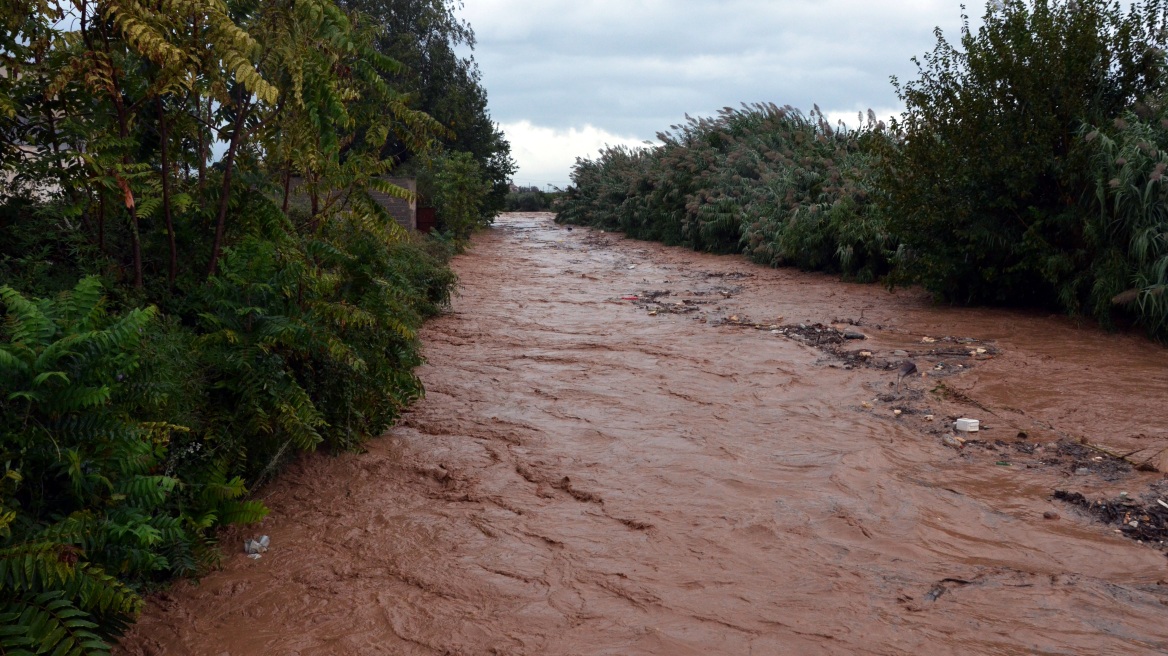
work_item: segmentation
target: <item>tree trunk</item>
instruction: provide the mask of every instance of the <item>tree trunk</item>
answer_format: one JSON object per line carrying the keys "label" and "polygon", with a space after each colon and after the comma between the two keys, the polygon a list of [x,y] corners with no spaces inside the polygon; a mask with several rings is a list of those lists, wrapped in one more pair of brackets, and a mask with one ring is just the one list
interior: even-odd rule
{"label": "tree trunk", "polygon": [[160,137],[160,148],[162,175],[162,207],[168,237],[169,257],[168,283],[170,288],[174,288],[177,272],[177,251],[171,204],[170,187],[169,130],[164,104],[161,98],[157,98],[157,103]]}
{"label": "tree trunk", "polygon": [[[131,225],[132,255],[134,274],[134,287],[138,289],[143,288],[144,284],[141,241],[140,237],[139,222],[135,201],[128,180],[122,179],[119,175],[125,196],[125,204],[130,216]],[[115,105],[119,127],[119,136],[124,140],[129,136],[128,120],[125,108],[121,101],[119,96],[115,96]],[[132,163],[131,155],[125,154],[122,160],[127,169]]]}
{"label": "tree trunk", "polygon": [[105,232],[106,204],[104,187],[98,185],[99,205],[98,230],[98,239],[99,251],[104,255],[106,251],[105,246]]}
{"label": "tree trunk", "polygon": [[292,174],[292,163],[289,159],[286,165],[284,178],[282,210],[286,215],[289,209],[290,191],[290,185]]}
{"label": "tree trunk", "polygon": [[230,194],[234,163],[237,149],[242,138],[244,125],[248,109],[246,98],[241,95],[237,115],[233,127],[228,149],[224,161],[223,179],[219,201],[215,232],[211,255],[207,268],[206,276],[210,277],[214,275],[217,268],[217,264],[221,251],[227,213],[229,209]]}

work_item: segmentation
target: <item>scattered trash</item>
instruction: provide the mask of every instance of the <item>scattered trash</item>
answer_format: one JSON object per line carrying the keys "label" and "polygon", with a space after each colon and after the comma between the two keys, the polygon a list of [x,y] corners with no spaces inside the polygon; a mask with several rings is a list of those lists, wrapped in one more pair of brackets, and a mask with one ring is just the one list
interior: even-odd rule
{"label": "scattered trash", "polygon": [[1089,473],[1089,469],[1086,467],[1081,467],[1075,470],[1075,474],[1080,475],[1085,475]]}
{"label": "scattered trash", "polygon": [[1011,466],[1011,463],[1007,461],[997,461],[996,464],[998,466],[1003,466],[1007,467]]}
{"label": "scattered trash", "polygon": [[635,295],[631,295],[627,296],[622,296],[621,298],[622,300],[633,301],[639,300],[639,297]]}
{"label": "scattered trash", "polygon": [[954,448],[960,451],[965,447],[965,440],[959,437],[950,434],[942,435],[942,441],[944,445]]}
{"label": "scattered trash", "polygon": [[268,535],[263,535],[256,539],[249,539],[244,541],[244,551],[251,556],[256,556],[268,550],[270,543],[270,539]]}
{"label": "scattered trash", "polygon": [[899,416],[904,412],[900,409],[894,409],[893,413],[895,416]]}
{"label": "scattered trash", "polygon": [[1168,508],[1168,503],[1164,502],[1166,501],[1160,500],[1158,498],[1157,503],[1165,508]]}
{"label": "scattered trash", "polygon": [[629,265],[627,268],[630,270],[635,269],[636,267],[636,265]]}
{"label": "scattered trash", "polygon": [[937,340],[934,338],[929,337],[925,336],[927,337],[923,337],[921,341],[924,343],[935,343]]}
{"label": "scattered trash", "polygon": [[979,420],[966,418],[958,418],[954,424],[955,430],[970,433],[979,431]]}
{"label": "scattered trash", "polygon": [[845,339],[852,340],[863,340],[867,339],[866,335],[858,331],[849,329],[842,332]]}
{"label": "scattered trash", "polygon": [[905,361],[899,368],[897,372],[896,393],[900,394],[900,385],[903,378],[917,372],[917,366],[911,361]]}
{"label": "scattered trash", "polygon": [[975,352],[977,354],[983,354],[987,353],[987,349],[983,348],[977,348]]}
{"label": "scattered trash", "polygon": [[1043,518],[1047,520],[1059,520],[1061,516],[1057,513],[1052,511],[1047,511],[1043,513]]}
{"label": "scattered trash", "polygon": [[1080,493],[1060,490],[1056,490],[1053,495],[1054,499],[1079,507],[1099,521],[1119,527],[1115,530],[1130,538],[1152,544],[1162,544],[1168,537],[1168,505],[1157,500],[1157,503],[1146,503],[1127,497],[1090,501]]}
{"label": "scattered trash", "polygon": [[867,401],[865,401],[861,404],[863,408],[867,409],[871,409],[874,407],[872,403]]}
{"label": "scattered trash", "polygon": [[872,357],[873,353],[871,351],[863,350],[859,352],[859,356],[863,358],[868,358]]}
{"label": "scattered trash", "polygon": [[924,416],[924,419],[929,422],[934,421],[934,417],[935,418],[933,414],[928,414]]}

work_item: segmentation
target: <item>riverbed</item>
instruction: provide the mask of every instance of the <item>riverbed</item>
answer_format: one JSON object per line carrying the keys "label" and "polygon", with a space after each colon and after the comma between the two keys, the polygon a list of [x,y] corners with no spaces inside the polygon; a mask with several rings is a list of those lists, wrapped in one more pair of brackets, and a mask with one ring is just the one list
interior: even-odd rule
{"label": "riverbed", "polygon": [[[1148,654],[1168,652],[1168,560],[1161,544],[1139,541],[1052,496],[1057,489],[1097,499],[1155,499],[1164,488],[1168,443],[1163,410],[1168,397],[1168,351],[1135,333],[1107,333],[1088,323],[1042,313],[935,306],[921,291],[846,283],[829,276],[758,267],[739,257],[701,254],[597,231],[556,225],[549,214],[505,214],[453,263],[462,283],[450,311],[424,327],[426,395],[396,428],[358,454],[304,457],[258,494],[272,510],[263,524],[226,533],[223,569],[158,594],[118,651],[127,654]],[[241,540],[268,534],[272,547],[257,560],[243,554]],[[953,433],[956,418],[979,419],[978,433]],[[897,369],[907,361],[917,367],[897,385]]]}

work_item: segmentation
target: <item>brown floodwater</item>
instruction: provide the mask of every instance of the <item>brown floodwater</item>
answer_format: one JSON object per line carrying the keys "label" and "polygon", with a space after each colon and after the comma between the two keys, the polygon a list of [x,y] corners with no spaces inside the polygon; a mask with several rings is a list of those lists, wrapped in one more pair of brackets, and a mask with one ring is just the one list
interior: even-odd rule
{"label": "brown floodwater", "polygon": [[[424,327],[426,396],[398,426],[359,454],[305,457],[260,492],[272,513],[261,525],[227,532],[223,570],[157,595],[118,651],[128,654],[1160,654],[1168,652],[1168,559],[1159,546],[1140,543],[1050,497],[1057,488],[1097,498],[1165,492],[1162,473],[1140,471],[1075,443],[1083,439],[1148,466],[1167,470],[1168,351],[1137,335],[1110,334],[1066,318],[1011,311],[936,307],[919,291],[843,283],[828,276],[757,267],[738,257],[705,255],[590,230],[556,226],[546,214],[506,214],[453,263],[462,280],[452,311]],[[977,418],[984,428],[960,451],[943,443],[954,417]],[[816,324],[861,331],[868,339],[817,345]],[[238,542],[261,533],[271,536],[271,549],[258,560],[247,559]],[[896,367],[907,358],[919,367],[895,390]]]}

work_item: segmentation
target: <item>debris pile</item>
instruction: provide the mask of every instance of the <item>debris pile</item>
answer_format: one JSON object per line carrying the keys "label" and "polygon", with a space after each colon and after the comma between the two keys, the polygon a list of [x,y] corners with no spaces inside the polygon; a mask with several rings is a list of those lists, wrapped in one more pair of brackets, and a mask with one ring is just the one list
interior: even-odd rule
{"label": "debris pile", "polygon": [[1168,537],[1168,502],[1159,498],[1152,500],[1139,501],[1123,495],[1115,499],[1090,501],[1081,493],[1059,490],[1054,492],[1053,498],[1081,509],[1103,523],[1118,526],[1117,530],[1132,539],[1164,548],[1164,542]]}

